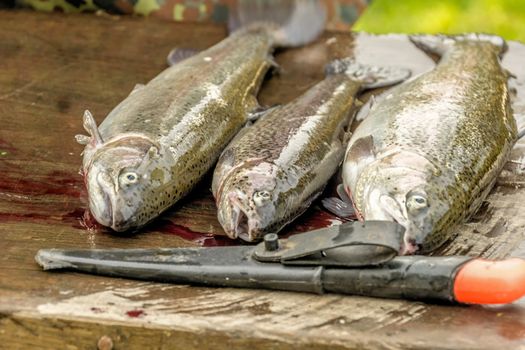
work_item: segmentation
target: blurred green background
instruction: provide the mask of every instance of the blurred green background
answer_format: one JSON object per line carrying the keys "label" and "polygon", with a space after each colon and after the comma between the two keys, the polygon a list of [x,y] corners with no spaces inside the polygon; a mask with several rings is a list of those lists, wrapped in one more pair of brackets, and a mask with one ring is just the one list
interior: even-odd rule
{"label": "blurred green background", "polygon": [[498,34],[509,40],[519,40],[525,42],[525,0],[393,0],[372,0],[368,8],[359,19],[352,29],[358,31],[366,31],[372,33],[390,33],[394,32],[407,33],[447,33],[451,34],[465,32],[481,32]]}

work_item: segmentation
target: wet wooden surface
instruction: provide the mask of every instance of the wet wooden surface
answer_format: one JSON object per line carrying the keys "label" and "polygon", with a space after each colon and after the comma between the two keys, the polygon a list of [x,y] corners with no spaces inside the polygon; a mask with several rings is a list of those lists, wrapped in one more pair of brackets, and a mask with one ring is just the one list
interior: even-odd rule
{"label": "wet wooden surface", "polygon": [[[73,135],[82,132],[81,116],[84,109],[90,108],[98,122],[139,83],[145,83],[165,67],[165,55],[175,46],[206,48],[225,36],[224,28],[211,25],[187,25],[108,16],[47,14],[0,11],[0,279],[0,348],[95,349],[100,338],[105,335],[111,338],[115,349],[230,349],[234,348],[319,349],[352,349],[356,348],[401,349],[525,349],[525,305],[523,301],[500,307],[464,307],[335,295],[318,295],[250,290],[214,289],[148,283],[71,273],[42,272],[33,259],[39,248],[126,248],[232,244],[225,238],[210,235],[220,232],[207,180],[186,200],[140,233],[123,237],[98,228],[85,214],[86,199],[79,171],[82,147],[74,142]],[[440,253],[502,258],[511,255],[525,257],[525,196],[521,144],[485,205],[472,221],[458,228],[458,236],[444,247]],[[262,104],[285,103],[322,78],[322,67],[329,58],[351,54],[353,44],[351,35],[327,33],[318,42],[306,48],[286,51],[277,55],[282,73],[265,84],[261,96]],[[315,206],[286,232],[297,232],[337,223],[336,219]],[[422,58],[413,62],[421,69],[428,69],[428,61]],[[370,56],[370,51],[358,48],[354,50]],[[388,62],[397,60],[391,55]]]}

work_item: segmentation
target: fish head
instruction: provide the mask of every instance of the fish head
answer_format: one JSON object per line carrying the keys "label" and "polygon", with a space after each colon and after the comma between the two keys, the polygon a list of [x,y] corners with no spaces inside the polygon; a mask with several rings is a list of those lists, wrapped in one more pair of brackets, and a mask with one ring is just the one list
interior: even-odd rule
{"label": "fish head", "polygon": [[228,236],[232,238],[240,238],[246,241],[255,241],[259,239],[271,229],[275,218],[277,197],[275,193],[277,166],[264,162],[257,165],[244,168],[238,168],[225,179],[225,183],[222,187],[217,199],[218,213],[218,219]]}
{"label": "fish head", "polygon": [[93,154],[84,172],[89,201],[90,210],[95,219],[102,225],[110,227],[116,231],[123,231],[143,225],[159,213],[156,201],[147,201],[157,184],[152,175],[158,167],[158,147],[146,138],[131,137],[121,139],[117,141],[103,145]]}
{"label": "fish head", "polygon": [[404,243],[399,254],[405,255],[432,248],[433,239],[431,236],[434,232],[438,221],[445,209],[437,191],[430,186],[428,181],[428,171],[406,166],[393,166],[383,167],[379,166],[368,170],[370,174],[363,176],[368,179],[363,185],[362,199],[358,209],[366,220],[381,220],[394,221],[405,227]]}

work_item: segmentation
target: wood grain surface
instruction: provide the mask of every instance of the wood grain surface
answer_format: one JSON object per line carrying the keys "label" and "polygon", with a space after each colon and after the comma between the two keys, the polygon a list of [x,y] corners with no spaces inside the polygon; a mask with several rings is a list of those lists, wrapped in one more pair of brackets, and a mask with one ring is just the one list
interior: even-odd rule
{"label": "wood grain surface", "polygon": [[[84,109],[90,109],[98,122],[139,83],[145,83],[166,67],[165,56],[174,47],[205,48],[221,40],[227,34],[222,26],[167,23],[129,17],[50,14],[5,10],[0,12],[0,349],[111,349],[360,349],[525,349],[525,302],[493,307],[470,307],[333,295],[316,295],[282,292],[204,288],[140,282],[64,272],[43,272],[34,261],[36,250],[43,248],[135,248],[233,244],[221,235],[210,191],[210,178],[204,180],[190,196],[141,232],[133,235],[118,235],[96,226],[86,213],[86,196],[79,171],[82,147],[75,143],[73,136],[82,132],[81,117]],[[351,34],[326,33],[317,42],[304,48],[277,52],[280,72],[265,83],[259,99],[264,106],[284,103],[300,94],[323,77],[323,67],[330,59],[355,54],[361,59],[378,59],[386,62],[411,61],[416,70],[431,69],[432,61],[400,36],[356,41]],[[525,182],[523,158],[525,143],[519,143],[497,185],[478,214],[468,223],[458,228],[458,235],[437,253],[501,258],[512,255],[525,257]],[[293,233],[333,224],[337,219],[315,206],[284,233]],[[522,66],[524,47],[516,44],[510,50],[517,55],[511,66]],[[525,111],[522,101],[514,104],[517,115]],[[518,97],[525,80],[518,73]]]}

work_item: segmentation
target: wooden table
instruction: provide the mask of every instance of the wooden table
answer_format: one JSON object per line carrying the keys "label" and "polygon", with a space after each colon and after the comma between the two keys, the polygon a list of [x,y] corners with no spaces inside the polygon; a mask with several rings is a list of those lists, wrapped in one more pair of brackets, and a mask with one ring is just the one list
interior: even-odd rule
{"label": "wooden table", "polygon": [[[100,347],[107,349],[111,341],[116,349],[226,349],[239,348],[264,349],[350,349],[361,348],[386,349],[486,349],[525,349],[525,306],[523,302],[497,307],[464,307],[335,295],[314,295],[284,292],[202,288],[142,282],[71,273],[43,272],[33,260],[39,248],[107,248],[166,247],[229,244],[224,237],[214,238],[210,233],[220,233],[207,180],[186,200],[139,234],[122,236],[100,229],[85,215],[86,196],[79,173],[81,146],[75,143],[73,136],[82,132],[81,117],[84,109],[90,108],[98,122],[139,83],[145,83],[165,68],[165,55],[175,46],[206,48],[227,35],[223,27],[159,22],[137,18],[85,15],[41,14],[23,11],[0,11],[0,312],[0,349],[48,348],[53,349],[95,349],[102,336]],[[496,258],[525,255],[525,192],[518,162],[524,145],[518,145],[514,156],[480,213],[458,230],[458,236],[439,252]],[[305,48],[283,51],[276,56],[282,72],[265,83],[260,100],[267,105],[283,103],[300,94],[323,76],[322,67],[330,58],[356,53],[370,55],[369,51],[353,47],[351,34],[327,33],[316,43]],[[298,232],[330,224],[335,218],[315,206],[287,232]],[[378,46],[380,50],[392,48],[403,54],[396,46]],[[421,60],[421,69],[428,69],[428,62]]]}

